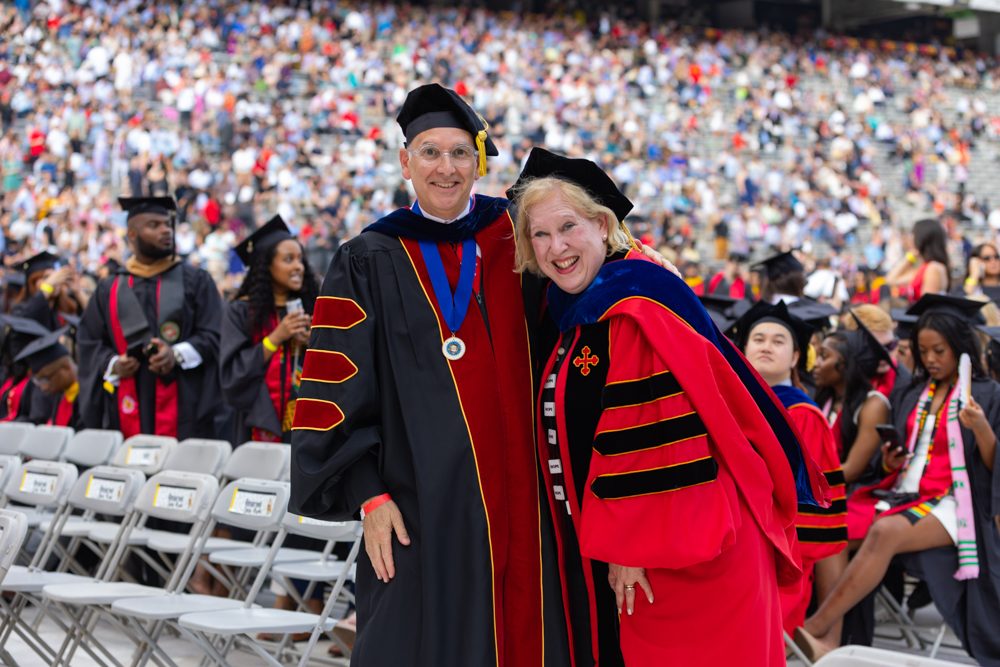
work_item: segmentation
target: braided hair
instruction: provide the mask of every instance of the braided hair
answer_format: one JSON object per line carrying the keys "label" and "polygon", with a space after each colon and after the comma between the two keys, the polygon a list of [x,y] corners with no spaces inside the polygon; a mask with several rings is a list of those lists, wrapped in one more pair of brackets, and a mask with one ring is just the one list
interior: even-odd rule
{"label": "braided hair", "polygon": [[[271,268],[279,244],[273,244],[267,252],[254,257],[235,299],[246,297],[249,303],[251,332],[255,333],[262,332],[266,333],[271,324],[272,315],[276,315]],[[289,299],[300,298],[306,313],[312,313],[320,288],[320,282],[310,266],[303,248],[303,285],[299,291],[289,293]]]}

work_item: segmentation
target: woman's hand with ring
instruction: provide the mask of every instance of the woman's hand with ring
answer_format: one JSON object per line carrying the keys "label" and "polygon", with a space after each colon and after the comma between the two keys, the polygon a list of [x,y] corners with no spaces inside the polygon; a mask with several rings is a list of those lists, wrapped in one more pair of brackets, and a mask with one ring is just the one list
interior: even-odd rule
{"label": "woman's hand with ring", "polygon": [[640,587],[644,592],[649,603],[653,603],[653,592],[645,574],[645,568],[638,568],[609,564],[609,583],[615,592],[618,611],[620,615],[624,606],[629,616],[633,614],[635,603],[636,586]]}

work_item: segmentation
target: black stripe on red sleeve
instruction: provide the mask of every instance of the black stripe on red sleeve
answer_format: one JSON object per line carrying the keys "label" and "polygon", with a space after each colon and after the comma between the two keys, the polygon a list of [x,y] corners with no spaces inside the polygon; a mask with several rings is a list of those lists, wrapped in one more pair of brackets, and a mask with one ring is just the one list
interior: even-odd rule
{"label": "black stripe on red sleeve", "polygon": [[594,442],[594,450],[605,456],[612,456],[640,451],[668,445],[693,438],[707,435],[707,429],[699,416],[695,412],[668,419],[627,429],[597,433]]}
{"label": "black stripe on red sleeve", "polygon": [[591,489],[597,497],[606,500],[632,497],[672,491],[713,481],[717,478],[719,466],[711,456],[706,458],[672,466],[629,473],[599,476],[592,482]]}
{"label": "black stripe on red sleeve", "polygon": [[848,539],[847,529],[846,526],[823,528],[809,527],[796,527],[798,541],[805,543],[831,543],[846,542]]}
{"label": "black stripe on red sleeve", "polygon": [[610,384],[604,387],[602,395],[602,408],[607,409],[633,406],[646,403],[680,393],[682,389],[673,374],[668,371],[637,380]]}

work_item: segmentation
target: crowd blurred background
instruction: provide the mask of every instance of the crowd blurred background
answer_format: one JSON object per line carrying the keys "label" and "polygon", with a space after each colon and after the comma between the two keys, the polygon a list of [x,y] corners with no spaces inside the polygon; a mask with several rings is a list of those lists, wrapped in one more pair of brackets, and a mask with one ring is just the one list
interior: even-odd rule
{"label": "crowd blurred background", "polygon": [[176,252],[209,271],[225,296],[238,287],[244,269],[231,248],[276,212],[301,234],[312,266],[324,271],[334,248],[386,213],[412,201],[397,160],[402,138],[394,119],[408,89],[432,80],[459,91],[487,120],[500,153],[475,191],[498,196],[513,183],[531,145],[600,162],[637,206],[628,221],[635,235],[674,261],[696,292],[705,292],[720,272],[752,292],[760,288],[750,261],[794,248],[810,274],[821,271],[805,292],[813,298],[873,302],[899,295],[882,277],[912,249],[908,227],[921,218],[936,217],[946,228],[953,283],[961,286],[973,247],[995,241],[1000,227],[1000,197],[993,194],[1000,171],[1000,60],[941,44],[860,40],[817,31],[791,36],[774,31],[725,31],[670,22],[655,26],[607,13],[555,12],[547,16],[320,0],[276,7],[260,2],[212,0],[156,7],[133,0],[121,3],[17,0],[0,8],[0,169],[4,265],[48,249],[70,263],[82,293],[127,254],[117,196],[174,194],[179,203]]}

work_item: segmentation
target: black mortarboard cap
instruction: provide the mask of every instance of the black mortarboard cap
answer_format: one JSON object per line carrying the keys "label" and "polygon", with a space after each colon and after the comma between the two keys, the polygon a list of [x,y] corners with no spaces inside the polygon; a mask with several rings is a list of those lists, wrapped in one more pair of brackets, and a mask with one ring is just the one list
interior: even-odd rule
{"label": "black mortarboard cap", "polygon": [[995,326],[977,325],[977,329],[991,338],[993,343],[1000,345],[1000,326]]}
{"label": "black mortarboard cap", "polygon": [[816,329],[825,330],[831,327],[830,317],[839,314],[839,311],[828,303],[823,303],[804,298],[798,300],[787,305],[790,314],[810,324]]}
{"label": "black mortarboard cap", "polygon": [[50,363],[69,355],[67,348],[61,344],[59,338],[67,333],[69,327],[65,327],[40,337],[25,346],[16,357],[15,361],[26,360],[32,372],[36,373]]}
{"label": "black mortarboard cap", "polygon": [[176,211],[176,204],[174,198],[168,196],[166,197],[119,197],[118,202],[122,209],[128,213],[127,217],[130,219],[138,215],[146,213],[152,213],[169,216],[171,212]]}
{"label": "black mortarboard cap", "polygon": [[552,153],[542,148],[533,147],[517,181],[506,193],[509,200],[515,203],[522,189],[528,181],[535,178],[554,177],[576,184],[588,192],[596,201],[612,210],[619,222],[623,222],[633,207],[632,202],[623,195],[615,183],[603,170],[600,166],[590,160],[569,158]]}
{"label": "black mortarboard cap", "polygon": [[740,263],[746,263],[749,259],[747,255],[742,253],[734,252],[730,252],[727,260]]}
{"label": "black mortarboard cap", "polygon": [[697,295],[712,320],[721,331],[725,332],[734,324],[735,320],[732,310],[737,300],[729,297],[709,295]]}
{"label": "black mortarboard cap", "polygon": [[875,373],[880,361],[885,361],[895,368],[895,362],[885,346],[880,343],[856,314],[850,311],[857,326],[855,330],[845,332],[850,352],[861,365],[866,375],[871,375]]}
{"label": "black mortarboard cap", "polygon": [[934,312],[947,313],[971,324],[975,324],[981,308],[987,303],[985,302],[939,294],[926,294],[905,312],[909,315],[919,317],[928,312]]}
{"label": "black mortarboard cap", "polygon": [[295,238],[280,215],[276,215],[266,223],[257,229],[235,248],[236,253],[244,264],[249,267],[254,257],[266,253],[268,249],[282,241]]}
{"label": "black mortarboard cap", "polygon": [[26,277],[37,272],[55,268],[59,260],[57,256],[46,251],[43,251],[23,261],[19,267]]}
{"label": "black mortarboard cap", "polygon": [[896,324],[895,335],[902,339],[909,339],[910,337],[913,325],[918,321],[919,317],[907,314],[906,310],[902,309],[890,309],[890,315],[892,319]]}
{"label": "black mortarboard cap", "polygon": [[800,352],[800,362],[804,364],[807,357],[806,353],[815,327],[792,313],[783,301],[773,305],[763,301],[759,301],[736,322],[736,343],[741,350],[745,349],[750,335],[754,327],[764,321],[776,322],[786,327],[792,334],[797,348]]}
{"label": "black mortarboard cap", "polygon": [[408,145],[417,135],[427,130],[444,127],[458,128],[468,131],[476,142],[477,149],[487,156],[498,156],[498,150],[487,134],[488,125],[484,119],[476,113],[468,103],[454,91],[433,83],[414,88],[407,96],[397,118]]}
{"label": "black mortarboard cap", "polygon": [[50,333],[47,328],[35,320],[29,318],[11,315],[0,315],[0,326],[20,334],[24,334],[30,336],[43,336]]}
{"label": "black mortarboard cap", "polygon": [[13,271],[8,273],[4,278],[3,284],[5,288],[22,288],[26,283],[26,278],[25,274],[19,271]]}
{"label": "black mortarboard cap", "polygon": [[752,268],[761,268],[769,280],[774,280],[780,276],[795,272],[804,272],[805,268],[798,259],[796,259],[792,252],[784,252],[762,260],[755,264]]}

